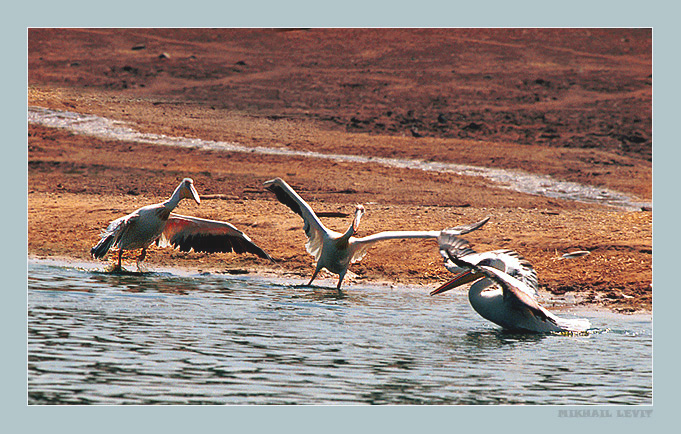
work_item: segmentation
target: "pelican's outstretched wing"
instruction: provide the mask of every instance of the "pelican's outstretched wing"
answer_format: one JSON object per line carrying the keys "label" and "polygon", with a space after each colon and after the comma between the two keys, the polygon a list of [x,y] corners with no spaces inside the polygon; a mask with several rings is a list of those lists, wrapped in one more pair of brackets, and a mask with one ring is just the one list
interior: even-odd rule
{"label": "pelican's outstretched wing", "polygon": [[[512,250],[495,250],[488,253],[494,254],[505,263],[505,273],[523,282],[527,286],[522,288],[525,290],[529,288],[530,292],[525,292],[529,295],[536,298],[537,296],[538,281],[537,274],[531,263],[518,253]],[[480,263],[477,265],[484,265],[484,263]]]}
{"label": "pelican's outstretched wing", "polygon": [[[450,255],[464,260],[469,263],[479,265],[495,265],[511,276],[516,278],[524,283],[523,290],[528,290],[527,294],[533,297],[537,297],[537,293],[538,281],[536,272],[531,264],[515,251],[506,249],[496,250],[479,253],[472,249],[468,241],[459,237],[452,232],[443,231],[442,235],[438,239],[441,255],[445,261],[444,265],[452,273],[457,274],[461,272],[461,267],[457,266],[450,258]],[[461,282],[460,284],[470,282],[470,279],[466,282]]]}
{"label": "pelican's outstretched wing", "polygon": [[451,228],[444,229],[441,233],[445,234],[456,235],[463,235],[478,229],[488,222],[491,216],[488,216],[483,219],[475,223],[462,225]]}
{"label": "pelican's outstretched wing", "polygon": [[534,298],[529,295],[527,289],[523,287],[525,283],[508,274],[493,267],[484,265],[475,268],[499,284],[502,288],[504,299],[517,309],[522,310],[527,310],[538,319],[557,325],[556,318],[549,312],[538,304]]}
{"label": "pelican's outstretched wing", "polygon": [[457,235],[468,233],[482,227],[491,217],[487,217],[477,222],[446,229],[439,231],[388,231],[380,232],[366,237],[356,238],[352,241],[356,246],[351,259],[351,263],[361,260],[373,243],[380,241],[394,239],[412,239],[416,238],[427,239],[438,239],[438,243],[443,238],[455,237]]}
{"label": "pelican's outstretched wing", "polygon": [[394,239],[407,239],[420,238],[424,239],[433,238],[437,238],[441,231],[384,231],[366,237],[358,238],[353,238],[351,242],[352,250],[351,262],[353,263],[359,261],[365,256],[371,246],[375,243],[379,241]]}
{"label": "pelican's outstretched wing", "polygon": [[[543,322],[549,327],[557,327],[561,330],[565,330],[575,332],[583,332],[588,330],[591,325],[589,319],[577,318],[564,318],[558,317],[539,305],[533,297],[529,295],[525,283],[518,279],[492,267],[486,266],[480,266],[480,271],[485,274],[499,284],[502,288],[504,298],[510,306],[519,311],[526,317],[532,316],[536,320]],[[529,327],[519,322],[516,327],[522,329],[536,330],[536,327]]]}
{"label": "pelican's outstretched wing", "polygon": [[283,204],[287,206],[302,218],[304,223],[303,227],[307,237],[308,241],[305,246],[307,251],[318,261],[321,253],[324,235],[330,231],[323,225],[309,205],[281,178],[277,178],[264,182],[264,187],[275,194],[278,200]]}
{"label": "pelican's outstretched wing", "polygon": [[460,238],[458,236],[471,232],[480,228],[489,221],[490,217],[489,216],[477,222],[441,230],[438,236],[438,243],[440,246],[440,254],[446,259],[448,258],[446,254],[443,250],[448,249],[452,250],[452,254],[458,257],[466,256],[477,252],[470,248],[469,243],[465,240]]}
{"label": "pelican's outstretched wing", "polygon": [[164,230],[156,243],[161,247],[172,246],[183,251],[190,251],[214,253],[216,252],[252,253],[262,258],[273,260],[267,253],[258,246],[245,234],[229,223],[220,221],[198,218],[171,213],[169,217]]}
{"label": "pelican's outstretched wing", "polygon": [[540,306],[533,297],[528,294],[530,288],[522,288],[528,285],[521,281],[496,268],[486,265],[479,266],[454,255],[449,255],[449,259],[457,266],[462,268],[471,270],[477,274],[481,274],[489,278],[501,286],[503,293],[504,300],[508,302],[514,308],[520,311],[524,314],[529,314],[542,321],[551,323],[557,325],[555,317],[549,312]]}
{"label": "pelican's outstretched wing", "polygon": [[[457,258],[462,258],[471,256],[476,254],[477,252],[470,247],[470,243],[466,240],[457,236],[458,234],[444,230],[438,237],[439,250],[441,255],[445,260],[445,265],[448,269],[451,268],[446,266],[448,262],[454,265],[454,263],[450,260],[450,256],[453,256]],[[478,261],[471,260],[466,261],[475,263]]]}

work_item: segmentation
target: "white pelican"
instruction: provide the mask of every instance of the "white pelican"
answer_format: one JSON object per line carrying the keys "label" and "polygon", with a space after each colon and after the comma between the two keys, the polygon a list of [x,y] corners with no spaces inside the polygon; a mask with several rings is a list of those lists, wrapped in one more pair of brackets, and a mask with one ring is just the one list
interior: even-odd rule
{"label": "white pelican", "polygon": [[185,252],[193,249],[198,252],[231,252],[240,253],[249,252],[271,260],[273,259],[255,244],[242,232],[229,223],[175,214],[171,212],[183,198],[192,198],[200,205],[200,199],[191,178],[185,178],[175,190],[170,198],[164,202],[140,208],[130,214],[112,221],[102,233],[100,241],[90,250],[94,258],[103,258],[112,246],[119,249],[116,269],[120,270],[123,250],[142,249],[136,263],[138,271],[146,255],[147,248],[154,242],[161,247],[174,246]]}
{"label": "white pelican", "polygon": [[[505,249],[496,250],[479,253],[472,249],[467,241],[457,236],[459,234],[444,232],[437,238],[440,246],[440,253],[444,259],[444,266],[452,273],[456,275],[453,279],[430,293],[434,295],[482,278],[484,276],[471,272],[470,267],[459,267],[450,258],[450,253],[455,256],[469,263],[492,266],[521,281],[526,284],[520,289],[533,298],[537,297],[537,288],[538,284],[536,272],[531,264],[516,252],[511,250]],[[489,282],[488,286],[493,283]]]}
{"label": "white pelican", "polygon": [[[443,236],[438,240],[442,255],[446,258],[445,266],[452,272],[463,271],[453,279],[432,292],[432,296],[469,282],[479,280],[470,287],[468,295],[471,306],[484,318],[504,328],[512,330],[536,332],[586,331],[591,325],[587,319],[566,319],[558,317],[539,305],[535,299],[536,295],[537,279],[536,273],[530,264],[515,252],[508,250],[501,250],[479,253],[470,248],[468,241],[452,236]],[[500,288],[486,289],[496,283]]]}
{"label": "white pelican", "polygon": [[[384,240],[393,239],[422,238],[438,238],[442,231],[388,231],[361,238],[357,238],[353,236],[357,230],[361,219],[365,211],[363,205],[357,205],[354,218],[352,223],[345,233],[335,232],[325,227],[308,204],[280,177],[264,182],[264,187],[275,194],[278,200],[286,205],[303,219],[305,232],[309,241],[305,244],[307,252],[316,259],[316,268],[307,286],[311,285],[320,270],[324,268],[339,276],[337,287],[340,291],[341,284],[350,264],[361,260],[373,243]],[[480,227],[486,223],[489,217],[479,222],[445,230],[458,234],[465,234]]]}

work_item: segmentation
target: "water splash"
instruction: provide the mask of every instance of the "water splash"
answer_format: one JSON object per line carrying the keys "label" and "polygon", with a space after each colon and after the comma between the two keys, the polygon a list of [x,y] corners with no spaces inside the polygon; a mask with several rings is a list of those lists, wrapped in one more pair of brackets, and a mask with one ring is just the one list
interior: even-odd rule
{"label": "water splash", "polygon": [[346,154],[330,154],[308,151],[258,146],[251,147],[229,142],[167,136],[162,134],[142,133],[132,128],[126,123],[92,115],[34,107],[28,107],[28,122],[48,127],[66,129],[74,133],[88,135],[107,140],[121,140],[159,145],[222,151],[320,159],[342,162],[359,163],[372,163],[390,167],[448,173],[485,178],[501,187],[523,193],[579,202],[601,204],[628,210],[639,210],[643,207],[651,207],[650,203],[644,202],[637,198],[617,191],[566,181],[557,180],[545,175],[537,175],[515,170],[508,170],[443,162],[380,157]]}

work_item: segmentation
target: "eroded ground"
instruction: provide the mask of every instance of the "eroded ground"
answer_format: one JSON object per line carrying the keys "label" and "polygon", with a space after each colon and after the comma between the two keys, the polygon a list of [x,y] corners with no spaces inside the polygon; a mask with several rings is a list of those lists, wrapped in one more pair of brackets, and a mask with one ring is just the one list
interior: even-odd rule
{"label": "eroded ground", "polygon": [[[625,29],[471,30],[264,30],[30,29],[29,34],[29,105],[94,114],[128,122],[142,131],[255,145],[327,152],[422,159],[517,169],[630,193],[648,202],[652,198],[651,87],[651,36],[648,30]],[[191,176],[204,199],[201,206],[183,201],[179,213],[230,221],[278,260],[277,267],[250,256],[153,250],[147,258],[149,268],[159,264],[221,272],[232,270],[310,276],[314,260],[305,252],[301,220],[260,186],[275,175],[285,178],[316,210],[338,213],[323,220],[336,230],[345,230],[355,203],[366,204],[359,236],[387,229],[439,229],[491,216],[489,224],[467,237],[477,250],[510,248],[518,251],[536,266],[542,290],[555,296],[576,295],[581,303],[627,311],[652,307],[652,211],[626,211],[512,192],[479,178],[303,158],[182,149],[99,139],[29,124],[28,149],[28,246],[30,255],[86,259],[102,228],[111,220],[144,205],[165,199],[183,177]],[[449,277],[433,242],[391,241],[375,246],[363,261],[350,267],[359,279],[437,286]],[[571,260],[558,260],[562,252],[588,249],[592,254]]]}

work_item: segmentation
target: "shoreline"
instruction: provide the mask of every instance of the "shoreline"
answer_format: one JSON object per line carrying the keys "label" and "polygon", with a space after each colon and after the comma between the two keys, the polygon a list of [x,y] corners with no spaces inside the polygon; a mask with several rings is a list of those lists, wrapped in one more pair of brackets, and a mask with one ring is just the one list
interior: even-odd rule
{"label": "shoreline", "polygon": [[[28,106],[96,115],[128,124],[141,133],[235,143],[248,148],[275,148],[292,151],[292,155],[265,155],[167,146],[86,136],[28,123],[28,254],[38,257],[69,257],[84,261],[107,223],[140,207],[165,200],[180,180],[191,176],[202,199],[201,206],[181,202],[177,213],[230,222],[276,259],[285,272],[305,278],[313,271],[313,258],[306,253],[302,220],[261,187],[264,180],[283,177],[317,212],[328,215],[321,220],[333,230],[345,231],[356,203],[366,207],[359,236],[386,230],[439,230],[492,217],[485,227],[465,237],[476,251],[511,249],[528,259],[537,271],[541,293],[556,297],[581,296],[582,303],[621,312],[652,311],[652,208],[628,211],[517,192],[480,177],[343,161],[305,159],[295,153],[357,154],[376,159],[408,159],[513,170],[632,195],[646,202],[652,202],[652,45],[650,32],[636,29],[600,30],[597,46],[578,30],[542,29],[364,30],[357,30],[344,52],[332,49],[344,30],[326,29],[285,33],[254,29],[30,29],[28,36]],[[451,278],[433,242],[386,241],[373,247],[362,261],[349,267],[360,282],[388,282],[395,285],[437,285]],[[147,267],[172,266],[226,272],[231,268],[260,273],[268,267],[250,255],[185,253],[158,249],[149,252]],[[514,47],[485,44],[469,49],[471,35],[494,41],[517,37]],[[586,249],[591,254],[565,261],[558,259],[563,253]],[[574,54],[555,59],[556,49]]]}
{"label": "shoreline", "polygon": [[[294,290],[298,288],[320,290],[336,293],[335,278],[328,273],[317,280],[321,283],[306,287],[305,283],[308,279],[295,273],[271,270],[248,270],[242,269],[237,273],[214,271],[207,271],[189,266],[163,266],[151,268],[144,272],[132,271],[136,266],[123,264],[124,270],[122,274],[141,277],[157,273],[170,274],[179,278],[212,275],[223,276],[227,279],[249,280],[253,279],[271,284],[286,286]],[[652,311],[643,309],[634,311],[619,312],[605,306],[588,304],[581,300],[579,294],[571,295],[572,301],[551,294],[542,290],[539,295],[539,303],[547,309],[570,312],[584,312],[648,317],[652,316]],[[404,291],[414,291],[423,290],[424,297],[429,297],[428,293],[438,285],[434,284],[412,282],[398,285],[390,281],[372,280],[348,281],[349,285],[343,287],[341,292],[363,291],[368,288],[373,290]],[[112,263],[108,261],[86,260],[68,257],[41,257],[29,255],[27,261],[47,264],[53,266],[60,266],[78,268],[83,268],[89,272],[115,275],[119,273],[110,273],[103,265]],[[461,297],[465,296],[468,291],[467,287],[454,289],[454,293]],[[293,273],[299,277],[288,276]]]}

